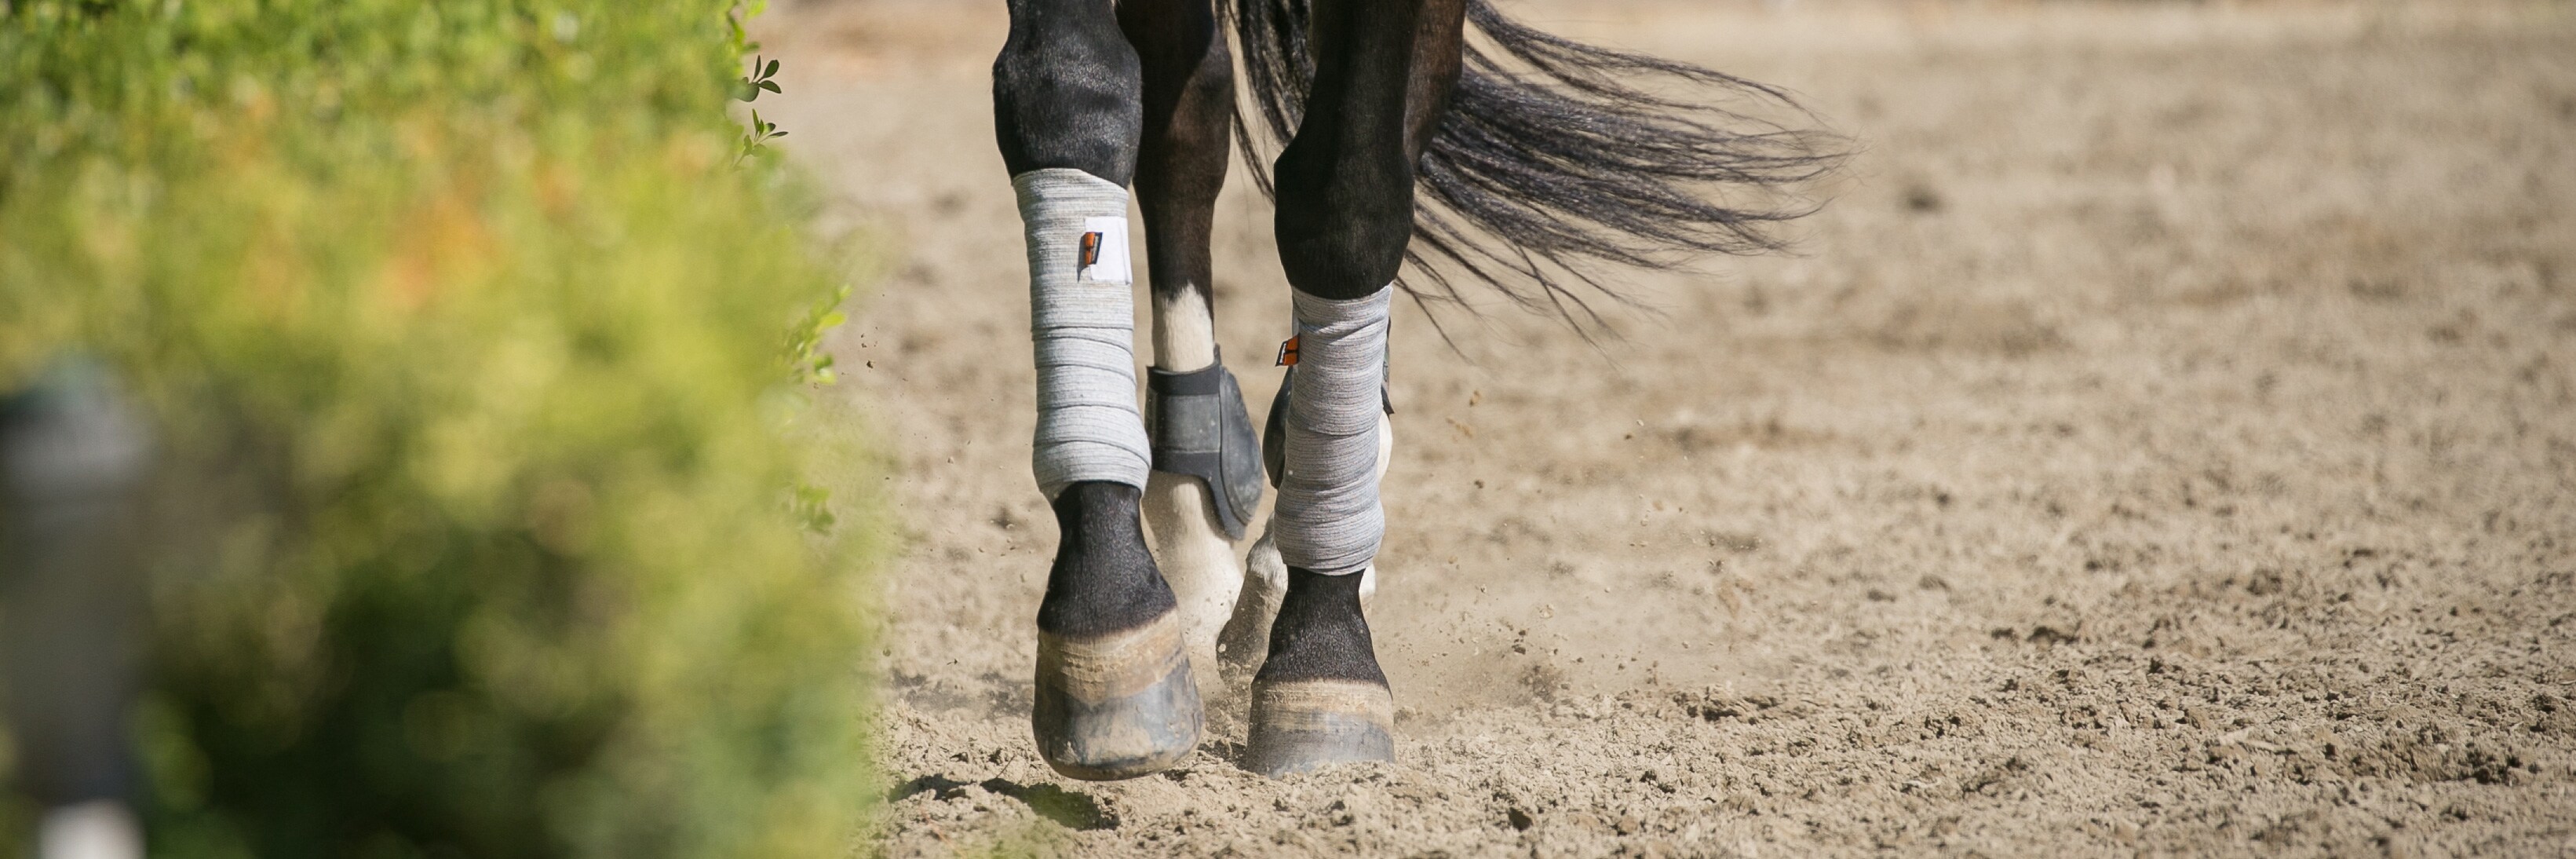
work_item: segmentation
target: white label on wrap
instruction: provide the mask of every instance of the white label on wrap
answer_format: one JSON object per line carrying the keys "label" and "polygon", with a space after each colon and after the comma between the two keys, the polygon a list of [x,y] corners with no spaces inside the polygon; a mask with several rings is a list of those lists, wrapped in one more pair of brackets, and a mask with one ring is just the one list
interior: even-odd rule
{"label": "white label on wrap", "polygon": [[1085,233],[1079,246],[1081,257],[1078,262],[1077,280],[1090,283],[1133,284],[1127,232],[1127,219],[1123,217],[1091,217],[1085,219]]}

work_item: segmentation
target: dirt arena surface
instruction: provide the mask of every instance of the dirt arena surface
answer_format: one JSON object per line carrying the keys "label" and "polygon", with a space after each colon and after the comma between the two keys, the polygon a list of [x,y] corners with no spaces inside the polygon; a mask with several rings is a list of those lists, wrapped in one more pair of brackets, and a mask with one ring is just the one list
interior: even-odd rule
{"label": "dirt arena surface", "polygon": [[[1804,254],[1630,278],[1662,313],[1618,316],[1622,339],[1592,347],[1560,325],[1508,311],[1449,318],[1460,355],[1410,306],[1399,309],[1394,353],[1397,447],[1373,624],[1400,706],[1399,761],[1271,782],[1234,768],[1239,714],[1183,768],[1113,785],[1064,781],[1035,758],[1026,723],[1036,608],[1055,534],[1028,472],[1031,384],[1020,228],[992,137],[986,66],[1004,31],[998,4],[816,0],[763,23],[789,91],[758,104],[825,184],[832,228],[871,230],[888,263],[837,342],[847,396],[876,422],[905,549],[885,578],[883,764],[893,800],[861,853],[1473,856],[1964,854],[2576,855],[2576,5],[2534,3],[1689,3],[1507,6],[1554,30],[1701,62],[1793,88],[1864,148],[1826,210],[1803,225]],[[1267,360],[1288,318],[1265,201],[1238,186],[1219,212],[1220,339],[1259,411],[1277,383]]]}

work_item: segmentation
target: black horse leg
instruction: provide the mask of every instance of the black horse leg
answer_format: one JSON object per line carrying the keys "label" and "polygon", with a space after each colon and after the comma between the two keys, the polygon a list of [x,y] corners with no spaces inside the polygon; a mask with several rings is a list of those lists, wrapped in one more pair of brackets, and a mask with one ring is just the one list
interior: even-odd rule
{"label": "black horse leg", "polygon": [[1133,398],[1130,278],[1125,253],[1125,186],[1135,169],[1140,139],[1142,73],[1138,56],[1119,29],[1110,0],[1010,0],[1011,32],[994,66],[995,117],[999,146],[1019,194],[1030,247],[1033,329],[1038,351],[1039,422],[1034,461],[1042,488],[1052,493],[1061,539],[1037,618],[1039,634],[1033,731],[1043,757],[1061,774],[1084,779],[1130,778],[1168,767],[1194,750],[1202,727],[1200,704],[1183,647],[1176,602],[1147,549],[1139,519],[1148,452]]}
{"label": "black horse leg", "polygon": [[[1306,331],[1308,297],[1335,302],[1384,301],[1412,234],[1414,165],[1457,80],[1464,9],[1462,0],[1316,0],[1311,19],[1317,73],[1299,130],[1276,164],[1278,213],[1275,227],[1284,271],[1300,298],[1300,332]],[[1359,601],[1364,569],[1376,546],[1373,532],[1354,553],[1347,539],[1306,539],[1294,531],[1281,531],[1278,544],[1288,561],[1289,584],[1271,633],[1268,658],[1255,679],[1249,766],[1274,776],[1341,761],[1392,760],[1392,704]],[[1374,518],[1376,469],[1348,467],[1383,454],[1376,378],[1324,387],[1317,344],[1309,342],[1292,399],[1282,509],[1309,491],[1319,507],[1343,503],[1350,482],[1364,480],[1365,514]],[[1380,331],[1351,339],[1362,365],[1383,367],[1383,303],[1373,321],[1357,323]],[[1301,441],[1294,420],[1330,413],[1358,425],[1313,430]],[[1347,485],[1294,488],[1300,472],[1335,475]],[[1329,553],[1338,569],[1312,569],[1304,559]],[[1321,533],[1334,523],[1302,524]]]}
{"label": "black horse leg", "polygon": [[1195,371],[1217,362],[1209,296],[1212,267],[1210,241],[1215,204],[1227,173],[1233,101],[1231,57],[1208,0],[1125,0],[1118,7],[1119,22],[1142,65],[1142,129],[1134,181],[1147,232],[1149,282],[1155,303],[1154,366],[1173,372]]}
{"label": "black horse leg", "polygon": [[1153,359],[1148,388],[1154,462],[1143,505],[1155,557],[1177,597],[1193,664],[1204,672],[1216,666],[1216,636],[1230,615],[1243,572],[1231,542],[1240,536],[1263,490],[1254,431],[1229,371],[1220,365],[1214,329],[1210,236],[1216,202],[1227,172],[1233,103],[1232,61],[1209,0],[1125,0],[1118,7],[1119,22],[1141,61],[1143,121],[1135,186],[1145,225],[1153,312]]}
{"label": "black horse leg", "polygon": [[1010,0],[1010,34],[994,65],[995,120],[1000,151],[1012,176],[1047,168],[1077,168],[1114,184],[1126,185],[1133,175],[1139,142],[1141,73],[1137,56],[1118,29],[1110,0]]}
{"label": "black horse leg", "polygon": [[1324,298],[1349,299],[1372,293],[1393,281],[1411,236],[1414,167],[1443,114],[1460,72],[1464,0],[1316,0],[1311,17],[1317,72],[1299,130],[1275,165],[1278,205],[1275,230],[1286,275],[1294,288]]}

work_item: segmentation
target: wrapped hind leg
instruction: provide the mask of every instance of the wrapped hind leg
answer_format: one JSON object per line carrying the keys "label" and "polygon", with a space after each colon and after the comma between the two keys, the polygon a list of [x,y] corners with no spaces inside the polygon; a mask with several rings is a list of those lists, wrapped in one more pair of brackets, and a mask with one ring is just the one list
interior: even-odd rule
{"label": "wrapped hind leg", "polygon": [[[1242,570],[1234,548],[1263,493],[1258,442],[1233,375],[1212,354],[1210,362],[1196,371],[1178,372],[1149,367],[1147,413],[1153,440],[1153,473],[1147,486],[1145,508],[1156,559],[1175,593],[1193,663],[1212,673],[1217,665],[1219,631],[1233,613]],[[1173,314],[1176,309],[1158,305],[1158,316]]]}
{"label": "wrapped hind leg", "polygon": [[1230,374],[1222,367],[1215,337],[1211,240],[1217,200],[1228,172],[1234,107],[1233,62],[1207,0],[1119,0],[1116,12],[1143,69],[1142,118],[1135,185],[1146,234],[1153,312],[1153,365],[1149,373],[1147,417],[1154,441],[1154,470],[1146,488],[1145,513],[1156,559],[1178,600],[1193,664],[1202,670],[1202,688],[1215,688],[1215,635],[1230,613],[1241,569],[1236,548],[1262,492],[1249,420]]}

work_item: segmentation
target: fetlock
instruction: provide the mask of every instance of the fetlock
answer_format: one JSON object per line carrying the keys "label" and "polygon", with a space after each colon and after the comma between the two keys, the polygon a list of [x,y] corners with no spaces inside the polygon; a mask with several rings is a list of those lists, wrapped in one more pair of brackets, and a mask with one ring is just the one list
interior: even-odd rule
{"label": "fetlock", "polygon": [[1039,629],[1032,730],[1042,757],[1063,776],[1094,780],[1131,778],[1167,768],[1194,751],[1203,730],[1203,712],[1187,655],[1175,599],[1153,564],[1138,521],[1138,489],[1117,483],[1081,482],[1066,487],[1054,504],[1063,537],[1037,618]]}
{"label": "fetlock", "polygon": [[[1156,367],[1149,370],[1146,416],[1155,468],[1146,485],[1144,508],[1156,561],[1178,601],[1185,635],[1202,690],[1228,689],[1218,670],[1220,633],[1234,613],[1244,568],[1234,547],[1264,492],[1258,442],[1234,377],[1219,360],[1192,371],[1175,372]],[[1177,307],[1158,306],[1158,314],[1206,317],[1203,303],[1185,300]]]}
{"label": "fetlock", "polygon": [[1140,525],[1140,489],[1112,482],[1090,481],[1069,485],[1051,504],[1059,525],[1060,541],[1037,618],[1040,631],[1056,635],[1093,636],[1137,628],[1175,609],[1175,596],[1157,569]]}
{"label": "fetlock", "polygon": [[1326,576],[1290,566],[1287,589],[1272,625],[1268,657],[1255,678],[1257,683],[1325,679],[1387,684],[1374,655],[1373,643],[1358,597],[1362,576],[1355,574]]}

